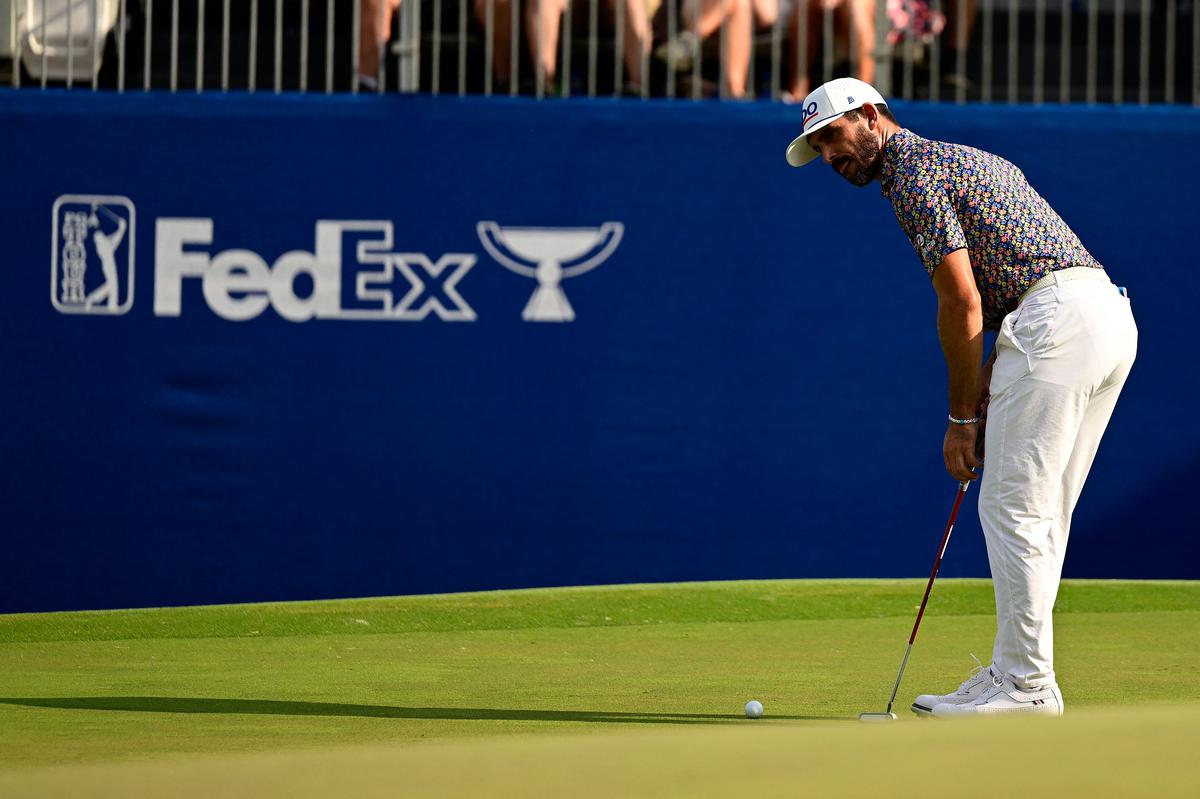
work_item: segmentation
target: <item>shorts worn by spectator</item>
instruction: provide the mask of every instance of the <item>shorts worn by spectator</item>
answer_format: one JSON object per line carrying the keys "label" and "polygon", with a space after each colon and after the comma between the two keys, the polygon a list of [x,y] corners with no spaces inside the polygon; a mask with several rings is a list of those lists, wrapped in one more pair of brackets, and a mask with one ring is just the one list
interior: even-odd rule
{"label": "shorts worn by spectator", "polygon": [[[977,149],[925,139],[899,126],[876,90],[860,81],[844,77],[820,87],[804,99],[804,131],[788,146],[788,162],[797,167],[819,157],[853,185],[865,186],[877,180],[931,278],[938,298],[938,331],[949,372],[949,415],[962,419],[982,417],[981,424],[948,424],[942,447],[947,469],[956,480],[978,480],[977,436],[984,435],[986,464],[978,501],[995,591],[997,630],[992,659],[993,687],[966,703],[933,707],[932,716],[1021,712],[1060,715],[1064,707],[1054,671],[1052,618],[1073,512],[1109,419],[1136,356],[1137,330],[1128,300],[1068,226],[1011,162]],[[997,330],[995,350],[981,367],[984,328]]]}

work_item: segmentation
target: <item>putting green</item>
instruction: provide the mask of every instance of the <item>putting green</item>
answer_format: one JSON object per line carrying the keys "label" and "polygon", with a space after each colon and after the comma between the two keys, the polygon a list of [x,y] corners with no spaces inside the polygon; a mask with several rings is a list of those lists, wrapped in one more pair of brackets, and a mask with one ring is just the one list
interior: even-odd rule
{"label": "putting green", "polygon": [[169,761],[59,767],[0,773],[0,795],[57,798],[132,796],[208,799],[212,797],[470,797],[474,796],[623,797],[728,797],[732,796],[917,797],[1009,796],[1093,799],[1098,796],[1195,797],[1200,789],[1200,771],[1195,760],[1200,705],[1186,708],[1082,709],[1061,720],[1003,719],[875,725],[845,721],[823,722],[747,723],[733,727],[605,731],[587,736],[524,736],[439,742],[417,747],[392,745],[246,755],[194,756]]}
{"label": "putting green", "polygon": [[[939,581],[901,690],[899,724],[865,725],[850,721],[861,710],[883,710],[923,585],[923,580],[742,582],[566,589],[266,605],[0,616],[0,796],[273,796],[541,794],[698,796],[823,790],[833,795],[917,793],[948,796],[992,788],[1074,795],[1196,795],[1200,685],[1192,677],[1200,643],[1200,582],[1065,582],[1056,615],[1059,672],[1069,714],[1063,720],[1012,719],[951,723],[923,722],[906,715],[907,700],[925,690],[950,690],[968,674],[971,651],[987,660],[993,625],[989,582],[976,580]],[[740,711],[750,697],[765,703],[765,719],[749,722]]]}

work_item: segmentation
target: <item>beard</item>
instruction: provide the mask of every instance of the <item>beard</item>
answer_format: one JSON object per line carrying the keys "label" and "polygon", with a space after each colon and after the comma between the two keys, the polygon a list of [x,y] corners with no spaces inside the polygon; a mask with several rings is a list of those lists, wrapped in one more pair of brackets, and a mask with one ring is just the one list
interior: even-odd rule
{"label": "beard", "polygon": [[865,187],[875,180],[881,169],[883,160],[882,155],[882,148],[878,140],[867,127],[858,128],[852,147],[854,151],[851,156],[857,168],[852,175],[845,178],[854,185],[860,187]]}

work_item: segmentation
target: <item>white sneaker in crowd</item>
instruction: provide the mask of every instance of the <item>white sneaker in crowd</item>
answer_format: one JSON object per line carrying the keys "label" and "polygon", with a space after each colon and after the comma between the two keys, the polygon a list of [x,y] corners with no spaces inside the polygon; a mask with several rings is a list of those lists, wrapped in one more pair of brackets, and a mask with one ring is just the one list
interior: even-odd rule
{"label": "white sneaker in crowd", "polygon": [[935,718],[1006,713],[1025,713],[1060,717],[1064,711],[1064,702],[1061,692],[1056,684],[1029,690],[1020,689],[1010,678],[993,675],[990,684],[986,684],[983,691],[970,701],[959,704],[945,702],[935,705],[932,714]]}
{"label": "white sneaker in crowd", "polygon": [[963,704],[970,701],[979,696],[986,688],[991,687],[995,673],[990,665],[986,667],[972,653],[971,658],[977,663],[967,680],[963,682],[955,692],[945,695],[932,695],[928,694],[918,695],[911,706],[912,711],[920,716],[931,716],[936,705],[943,704]]}

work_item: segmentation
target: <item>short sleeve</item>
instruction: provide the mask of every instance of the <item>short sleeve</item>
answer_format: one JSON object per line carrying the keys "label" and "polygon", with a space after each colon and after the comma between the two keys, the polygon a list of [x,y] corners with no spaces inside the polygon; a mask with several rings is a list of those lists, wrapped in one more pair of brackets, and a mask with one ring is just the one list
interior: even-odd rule
{"label": "short sleeve", "polygon": [[956,250],[967,248],[966,239],[947,189],[938,179],[924,176],[918,179],[898,180],[892,188],[890,196],[897,218],[930,276],[945,256]]}

